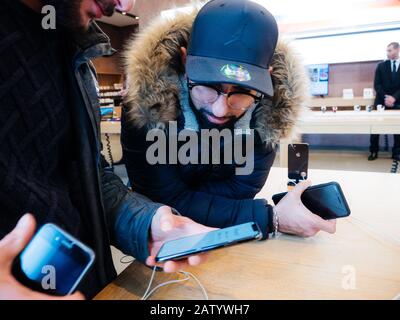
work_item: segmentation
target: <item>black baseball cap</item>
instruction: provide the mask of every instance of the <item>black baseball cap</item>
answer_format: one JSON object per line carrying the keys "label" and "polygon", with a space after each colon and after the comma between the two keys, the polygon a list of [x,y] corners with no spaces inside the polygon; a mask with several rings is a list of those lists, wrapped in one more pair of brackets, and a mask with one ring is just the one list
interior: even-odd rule
{"label": "black baseball cap", "polygon": [[189,43],[186,70],[187,75],[190,80],[200,83],[228,83],[248,87],[269,96],[273,96],[273,86],[271,77],[268,70],[278,41],[278,29],[276,21],[272,14],[262,6],[249,0],[212,0],[200,10],[194,22]]}

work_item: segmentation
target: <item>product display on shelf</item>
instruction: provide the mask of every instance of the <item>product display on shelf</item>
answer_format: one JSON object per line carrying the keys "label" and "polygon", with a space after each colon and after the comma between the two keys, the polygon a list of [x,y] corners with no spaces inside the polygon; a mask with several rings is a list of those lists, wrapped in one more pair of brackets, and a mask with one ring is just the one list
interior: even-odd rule
{"label": "product display on shelf", "polygon": [[100,86],[100,93],[99,97],[100,103],[101,121],[120,121],[121,115],[121,106],[123,98],[121,92],[123,89],[123,84],[119,83],[115,83],[114,85],[110,86]]}

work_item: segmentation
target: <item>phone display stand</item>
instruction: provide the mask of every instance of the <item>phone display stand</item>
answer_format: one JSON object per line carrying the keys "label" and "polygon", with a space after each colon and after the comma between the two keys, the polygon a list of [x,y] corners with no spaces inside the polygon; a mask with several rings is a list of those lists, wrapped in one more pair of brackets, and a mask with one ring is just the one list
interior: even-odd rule
{"label": "phone display stand", "polygon": [[287,190],[289,191],[293,189],[301,180],[305,180],[309,177],[307,176],[309,157],[309,145],[306,143],[296,143],[288,145],[288,175]]}
{"label": "phone display stand", "polygon": [[[287,190],[290,191],[302,180],[296,179],[292,179],[288,178],[287,186]],[[308,178],[308,176],[303,172],[301,173],[305,174],[303,176],[303,180],[309,179]]]}
{"label": "phone display stand", "polygon": [[297,180],[292,179],[288,179],[287,186],[287,190],[290,191],[294,188],[299,181],[296,179]]}

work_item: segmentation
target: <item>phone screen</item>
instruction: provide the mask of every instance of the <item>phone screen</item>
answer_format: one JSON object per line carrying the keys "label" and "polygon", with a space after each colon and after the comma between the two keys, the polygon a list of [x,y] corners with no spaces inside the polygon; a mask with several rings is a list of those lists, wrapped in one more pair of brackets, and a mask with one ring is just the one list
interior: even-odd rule
{"label": "phone screen", "polygon": [[46,290],[50,293],[54,293],[64,295],[72,293],[93,262],[94,258],[94,254],[92,250],[71,236],[54,225],[50,224],[46,224],[37,233],[22,253],[20,257],[20,267],[22,272],[28,279],[41,285],[42,289]]}
{"label": "phone screen", "polygon": [[162,246],[156,258],[156,261],[162,261],[181,258],[193,254],[207,251],[221,247],[249,240],[259,239],[262,235],[256,223],[251,222],[248,223],[200,234],[192,236],[181,238],[167,242]]}

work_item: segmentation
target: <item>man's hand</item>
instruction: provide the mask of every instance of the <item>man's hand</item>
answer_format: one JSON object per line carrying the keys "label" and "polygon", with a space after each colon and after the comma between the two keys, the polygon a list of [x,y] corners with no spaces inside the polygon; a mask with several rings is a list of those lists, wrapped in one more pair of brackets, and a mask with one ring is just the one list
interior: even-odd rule
{"label": "man's hand", "polygon": [[156,264],[155,257],[161,247],[165,242],[179,238],[216,230],[215,228],[211,228],[197,223],[186,217],[175,215],[172,212],[170,207],[162,206],[157,211],[153,218],[151,228],[150,252],[151,256],[146,261],[147,265],[151,266],[155,266],[155,265],[163,267],[164,271],[169,273],[176,272],[183,269],[188,265],[194,266],[204,262],[206,258],[206,254],[194,255],[178,261],[168,261],[164,263]]}
{"label": "man's hand", "polygon": [[385,106],[390,107],[394,107],[394,105],[396,101],[396,99],[392,96],[388,95],[385,95]]}
{"label": "man's hand", "polygon": [[336,229],[336,220],[325,220],[309,211],[303,204],[301,200],[301,195],[312,183],[308,180],[301,182],[292,190],[276,205],[276,209],[279,216],[279,231],[304,237],[309,237],[313,236],[321,230],[331,233],[335,233]]}
{"label": "man's hand", "polygon": [[35,221],[33,216],[29,214],[25,214],[20,220],[14,230],[3,238],[0,242],[0,300],[79,300],[85,298],[79,293],[64,297],[59,297],[47,295],[33,291],[23,286],[12,276],[11,271],[13,261],[15,258],[29,242],[33,235],[35,230]]}

